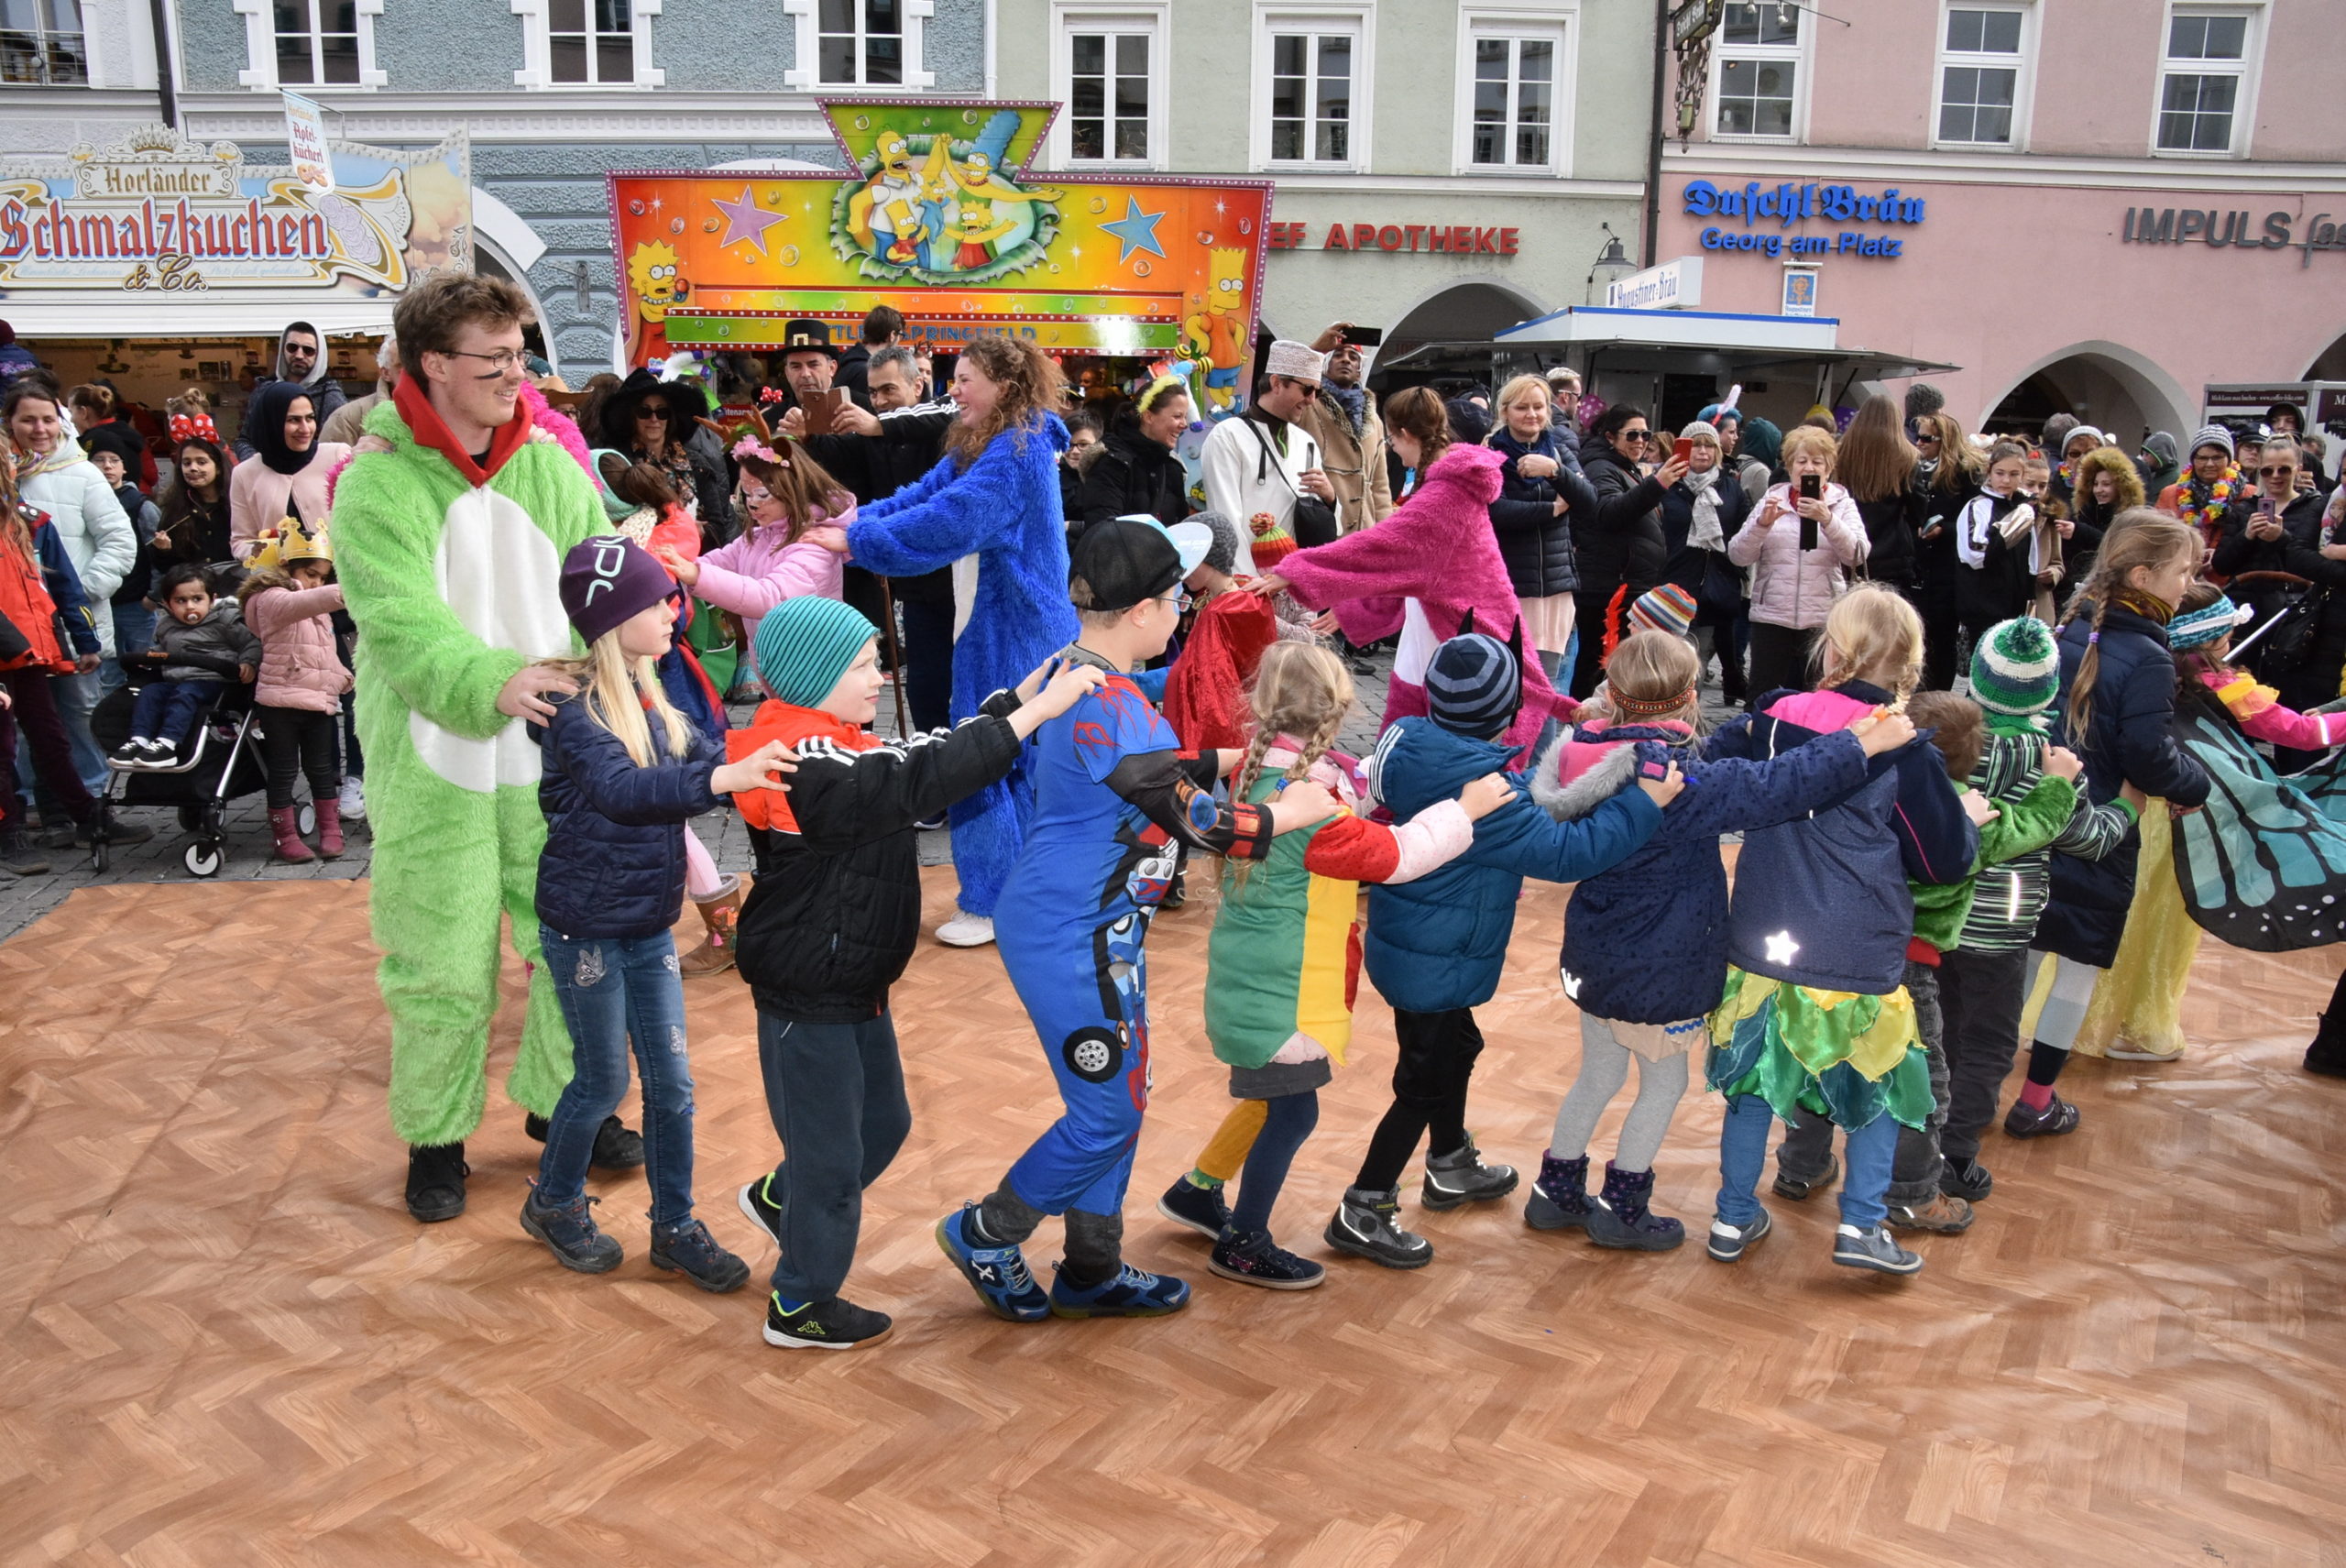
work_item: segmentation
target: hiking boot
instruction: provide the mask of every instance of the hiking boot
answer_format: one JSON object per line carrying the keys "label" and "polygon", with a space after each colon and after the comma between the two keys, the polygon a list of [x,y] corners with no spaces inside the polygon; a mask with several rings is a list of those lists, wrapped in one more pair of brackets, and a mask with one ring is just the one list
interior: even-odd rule
{"label": "hiking boot", "polygon": [[1926,1201],[1909,1203],[1890,1203],[1887,1212],[1887,1223],[1895,1228],[1945,1234],[1959,1234],[1969,1228],[1975,1217],[1971,1205],[1962,1198],[1949,1195],[1943,1191],[1933,1192]]}
{"label": "hiking boot", "polygon": [[1434,1250],[1424,1238],[1400,1227],[1398,1221],[1398,1189],[1374,1190],[1349,1187],[1322,1236],[1328,1245],[1341,1251],[1369,1259],[1392,1269],[1415,1269],[1431,1262]]}
{"label": "hiking boot", "polygon": [[586,1196],[563,1206],[542,1205],[537,1183],[532,1181],[521,1212],[521,1223],[525,1232],[546,1245],[565,1269],[589,1274],[607,1273],[617,1267],[623,1258],[623,1249],[617,1240],[603,1234],[591,1218],[590,1208],[600,1200]]}
{"label": "hiking boot", "polygon": [[21,829],[11,829],[0,835],[0,869],[18,877],[27,877],[49,873],[51,868],[49,860],[33,848],[28,835]]}
{"label": "hiking boot", "polygon": [[769,1173],[743,1186],[739,1191],[737,1201],[741,1212],[759,1226],[780,1248],[784,1244],[781,1205],[772,1201],[768,1193],[773,1173]]}
{"label": "hiking boot", "polygon": [[[646,1163],[641,1134],[625,1126],[617,1113],[607,1116],[597,1129],[590,1158],[592,1167],[608,1171],[623,1171],[641,1168]],[[530,1113],[525,1114],[525,1134],[536,1142],[545,1143],[550,1128],[550,1119]]]}
{"label": "hiking boot", "polygon": [[656,1224],[652,1227],[649,1260],[653,1266],[663,1271],[682,1273],[702,1290],[711,1293],[729,1293],[740,1289],[751,1277],[748,1264],[716,1242],[704,1223],[695,1217],[672,1224]]}
{"label": "hiking boot", "polygon": [[1838,1156],[1829,1155],[1825,1172],[1816,1177],[1803,1179],[1783,1171],[1780,1164],[1771,1190],[1776,1196],[1801,1202],[1837,1180],[1841,1172]]}
{"label": "hiking boot", "polygon": [[1612,1249],[1661,1251],[1677,1248],[1684,1239],[1683,1226],[1678,1220],[1651,1213],[1648,1207],[1655,1179],[1651,1171],[1623,1171],[1608,1161],[1604,1187],[1585,1223],[1591,1244]]}
{"label": "hiking boot", "polygon": [[1912,1275],[1923,1267],[1923,1258],[1899,1245],[1885,1226],[1879,1224],[1864,1230],[1845,1223],[1837,1227],[1832,1261],[1837,1265],[1898,1275]]}
{"label": "hiking boot", "polygon": [[1518,1179],[1515,1168],[1502,1165],[1485,1166],[1480,1162],[1478,1149],[1470,1135],[1459,1149],[1443,1156],[1428,1156],[1420,1197],[1423,1206],[1439,1211],[1458,1207],[1467,1202],[1497,1199],[1515,1190]]}
{"label": "hiking boot", "polygon": [[1229,1227],[1230,1217],[1222,1185],[1200,1186],[1186,1175],[1178,1179],[1160,1196],[1156,1208],[1162,1216],[1217,1241]]}
{"label": "hiking boot", "polygon": [[1052,1313],[1049,1299],[1032,1277],[1017,1244],[1003,1245],[982,1239],[970,1229],[980,1205],[967,1202],[960,1210],[940,1221],[934,1231],[941,1250],[953,1261],[990,1311],[1009,1322],[1040,1321]]}
{"label": "hiking boot", "polygon": [[1217,1241],[1210,1258],[1209,1270],[1219,1277],[1275,1289],[1298,1290],[1312,1288],[1325,1281],[1325,1267],[1280,1248],[1267,1231],[1246,1232],[1226,1231]]}
{"label": "hiking boot", "polygon": [[1525,1209],[1525,1223],[1533,1229],[1547,1230],[1584,1227],[1594,1206],[1586,1193],[1587,1156],[1563,1161],[1543,1152],[1540,1169]]}
{"label": "hiking boot", "polygon": [[267,816],[273,840],[273,852],[278,860],[290,863],[312,863],[316,857],[300,836],[295,806],[269,808]]}
{"label": "hiking boot", "polygon": [[1710,1258],[1725,1263],[1735,1263],[1751,1246],[1770,1232],[1773,1225],[1769,1212],[1763,1208],[1758,1210],[1753,1219],[1739,1226],[1732,1225],[1715,1213],[1705,1250]]}
{"label": "hiking boot", "polygon": [[779,1347],[845,1351],[871,1344],[887,1336],[893,1325],[887,1315],[858,1307],[841,1299],[806,1303],[785,1310],[777,1293],[771,1294],[762,1334],[766,1343]]}
{"label": "hiking boot", "polygon": [[430,1223],[451,1220],[464,1213],[466,1206],[466,1179],[470,1174],[464,1158],[464,1146],[461,1141],[443,1146],[411,1146],[405,1200],[410,1213],[418,1223]]}
{"label": "hiking boot", "polygon": [[1094,1287],[1080,1288],[1068,1283],[1063,1263],[1054,1265],[1055,1280],[1047,1299],[1050,1315],[1064,1319],[1164,1316],[1182,1310],[1190,1300],[1190,1286],[1178,1278],[1154,1275],[1124,1263],[1116,1275]]}
{"label": "hiking boot", "polygon": [[2015,1102],[2004,1120],[2003,1130],[2008,1136],[2023,1139],[2069,1134],[2079,1124],[2080,1114],[2077,1107],[2055,1094],[2043,1109],[2032,1108],[2023,1102]]}
{"label": "hiking boot", "polygon": [[1951,1160],[1945,1165],[1940,1180],[1940,1190],[1949,1196],[1975,1204],[1988,1197],[1993,1189],[1993,1179],[1988,1169],[1972,1159],[1958,1168]]}

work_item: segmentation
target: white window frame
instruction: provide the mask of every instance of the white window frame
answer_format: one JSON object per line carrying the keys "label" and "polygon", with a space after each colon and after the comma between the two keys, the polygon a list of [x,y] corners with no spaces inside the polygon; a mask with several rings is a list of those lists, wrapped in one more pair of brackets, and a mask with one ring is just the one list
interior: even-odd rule
{"label": "white window frame", "polygon": [[[248,65],[238,73],[239,84],[258,92],[275,92],[281,88],[277,67],[277,40],[273,0],[233,0],[233,10],[245,17],[247,38]],[[383,11],[384,0],[357,0],[356,20],[359,71],[359,82],[292,84],[302,94],[338,94],[386,86],[388,75],[375,64],[374,18]],[[82,0],[86,27],[91,0]],[[313,23],[319,16],[314,5],[312,13]]]}
{"label": "white window frame", "polygon": [[552,79],[550,10],[546,0],[510,0],[511,13],[523,17],[525,65],[513,73],[516,85],[530,89],[568,93],[583,93],[643,90],[665,85],[665,71],[652,62],[652,18],[661,13],[663,0],[632,0],[630,15],[635,77],[632,82],[570,82]]}
{"label": "white window frame", "polygon": [[[1939,16],[1930,125],[1930,146],[1953,149],[2027,151],[2037,51],[2037,6],[2023,0],[1946,0]],[[2014,71],[2015,74],[2010,140],[2001,143],[1942,139],[1939,131],[1945,98],[1946,73],[1950,67]],[[1949,49],[1946,44],[1948,18],[1955,10],[2002,12],[2020,16],[2018,53],[2011,56]]]}
{"label": "white window frame", "polygon": [[[1813,80],[1814,43],[1818,13],[1805,3],[1799,7],[1798,42],[1793,46],[1733,44],[1726,42],[1724,23],[1713,38],[1706,100],[1711,107],[1707,138],[1721,143],[1772,146],[1806,145]],[[1721,131],[1721,90],[1722,72],[1730,56],[1738,60],[1791,62],[1795,71],[1790,137]]]}
{"label": "white window frame", "polygon": [[[1376,70],[1376,6],[1372,0],[1259,0],[1254,8],[1251,47],[1250,166],[1255,171],[1325,172],[1368,172],[1373,167],[1374,87]],[[1273,36],[1291,32],[1320,34],[1351,33],[1353,39],[1353,71],[1348,137],[1349,156],[1342,160],[1272,159],[1271,98],[1273,72]]]}
{"label": "white window frame", "polygon": [[[2148,150],[2152,157],[2187,160],[2223,160],[2247,158],[2253,138],[2256,100],[2265,41],[2268,6],[2264,0],[2172,0],[2160,14],[2157,62],[2154,75]],[[2165,148],[2158,143],[2167,79],[2170,74],[2233,75],[2237,79],[2231,137],[2226,148],[2203,150]],[[2233,16],[2246,20],[2242,58],[2237,66],[2224,61],[2175,60],[2167,53],[2174,21],[2177,16]]]}
{"label": "white window frame", "polygon": [[[1166,170],[1169,126],[1171,21],[1171,0],[1143,0],[1135,5],[1106,5],[1055,0],[1051,9],[1050,97],[1062,105],[1053,124],[1046,151],[1052,167],[1065,169],[1114,169],[1139,171]],[[1150,151],[1146,159],[1077,159],[1073,153],[1073,39],[1079,33],[1146,37],[1149,40],[1147,135]],[[1114,119],[1111,102],[1109,118]]]}
{"label": "white window frame", "polygon": [[[0,93],[14,89],[49,87],[71,88],[98,86],[102,80],[96,57],[95,39],[89,12],[93,0],[74,0],[80,28],[72,35],[80,39],[83,76],[79,82],[12,82],[0,85]],[[46,63],[47,41],[52,32],[37,6],[32,29]]]}
{"label": "white window frame", "polygon": [[[783,10],[794,27],[794,66],[784,73],[784,85],[828,94],[897,93],[935,86],[935,73],[925,67],[925,25],[934,13],[933,0],[899,0],[903,22],[903,63],[901,82],[869,84],[822,81],[819,77],[820,51],[819,0],[784,0]],[[860,49],[858,71],[861,71]]]}
{"label": "white window frame", "polygon": [[[1455,106],[1453,172],[1481,177],[1571,177],[1580,17],[1579,5],[1466,5],[1461,8],[1453,97]],[[1555,43],[1550,120],[1549,159],[1543,164],[1479,164],[1473,160],[1476,43],[1492,38],[1533,39]]]}

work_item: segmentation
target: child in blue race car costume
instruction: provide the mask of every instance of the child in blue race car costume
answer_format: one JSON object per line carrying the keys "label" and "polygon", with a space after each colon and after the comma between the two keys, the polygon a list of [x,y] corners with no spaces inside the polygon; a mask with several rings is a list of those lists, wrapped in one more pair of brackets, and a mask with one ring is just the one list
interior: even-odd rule
{"label": "child in blue race car costume", "polygon": [[[1182,547],[1157,523],[1122,518],[1092,526],[1077,543],[1070,588],[1083,628],[1064,657],[1108,670],[1104,683],[1035,733],[1036,809],[1025,845],[1002,893],[995,932],[1008,974],[1035,1023],[1062,1096],[1066,1113],[1014,1163],[995,1192],[939,1222],[937,1237],[991,1311],[1008,1321],[1167,1314],[1188,1304],[1189,1286],[1123,1263],[1121,1210],[1150,1085],[1144,947],[1149,923],[1174,875],[1178,846],[1243,859],[1263,859],[1275,834],[1312,825],[1332,815],[1337,802],[1318,784],[1295,784],[1270,804],[1221,807],[1210,791],[1242,755],[1234,751],[1184,757],[1174,732],[1126,671],[1162,652],[1181,613],[1182,580],[1204,555],[1203,536]],[[1047,1214],[1065,1215],[1066,1253],[1047,1296],[1029,1275],[1020,1247]]]}

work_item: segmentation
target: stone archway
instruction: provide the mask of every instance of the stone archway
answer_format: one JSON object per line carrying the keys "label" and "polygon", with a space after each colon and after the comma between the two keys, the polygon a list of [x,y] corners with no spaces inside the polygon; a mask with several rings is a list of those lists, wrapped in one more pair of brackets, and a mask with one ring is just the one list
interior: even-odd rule
{"label": "stone archway", "polygon": [[1470,280],[1441,285],[1417,299],[1386,326],[1385,341],[1376,357],[1387,360],[1427,342],[1488,339],[1500,330],[1543,313],[1544,306],[1514,287],[1496,280]]}
{"label": "stone archway", "polygon": [[2313,359],[2305,371],[2303,379],[2334,381],[2346,380],[2346,333],[2341,333],[2332,339],[2325,348]]}
{"label": "stone archway", "polygon": [[2105,340],[2078,343],[2049,354],[2019,373],[1985,407],[1975,422],[1981,427],[2034,418],[2041,425],[2045,411],[2068,411],[2122,443],[2136,443],[2155,429],[2184,435],[2196,427],[2197,400],[2167,371],[2136,351]]}

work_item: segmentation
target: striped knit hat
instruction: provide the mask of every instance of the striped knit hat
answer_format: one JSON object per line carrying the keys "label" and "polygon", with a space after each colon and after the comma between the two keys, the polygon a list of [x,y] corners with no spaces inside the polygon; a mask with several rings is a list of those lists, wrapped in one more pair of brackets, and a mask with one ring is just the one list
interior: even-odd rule
{"label": "striped knit hat", "polygon": [[1978,641],[1970,668],[1972,696],[1988,712],[2023,717],[2034,715],[2047,707],[2057,695],[2060,673],[2057,648],[2050,628],[2045,622],[2027,616],[1996,623]]}
{"label": "striped knit hat", "polygon": [[1477,739],[1494,739],[1510,727],[1521,704],[1521,669],[1517,654],[1505,643],[1485,633],[1468,632],[1442,642],[1428,668],[1425,683],[1431,718],[1443,729]]}
{"label": "striped knit hat", "polygon": [[2209,423],[2199,430],[2193,437],[2191,450],[2196,453],[2200,447],[2212,446],[2220,448],[2229,460],[2236,455],[2235,439],[2231,431],[2221,423]]}
{"label": "striped knit hat", "polygon": [[2238,627],[2253,616],[2251,607],[2236,603],[2229,598],[2219,598],[2212,603],[2198,610],[2178,613],[2168,622],[2167,636],[2171,651],[2181,652],[2209,646],[2235,630]]}
{"label": "striped knit hat", "polygon": [[762,618],[752,640],[757,673],[770,695],[779,701],[803,707],[820,704],[877,632],[873,624],[851,606],[817,593],[793,597]]}
{"label": "striped knit hat", "polygon": [[1642,596],[1632,604],[1627,618],[1632,630],[1658,630],[1683,639],[1689,637],[1697,609],[1696,601],[1686,589],[1677,584],[1665,584]]}

